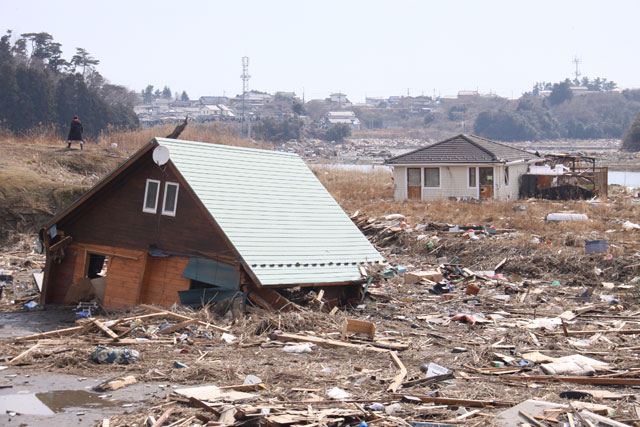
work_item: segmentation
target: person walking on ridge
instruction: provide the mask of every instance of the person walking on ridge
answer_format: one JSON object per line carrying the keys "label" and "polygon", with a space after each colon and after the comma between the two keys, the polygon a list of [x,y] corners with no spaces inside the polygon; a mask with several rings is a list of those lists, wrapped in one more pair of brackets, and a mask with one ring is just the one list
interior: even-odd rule
{"label": "person walking on ridge", "polygon": [[83,148],[83,126],[76,115],[74,117],[71,123],[69,132],[67,140],[68,145],[67,148],[71,148],[72,142],[79,142],[81,151]]}

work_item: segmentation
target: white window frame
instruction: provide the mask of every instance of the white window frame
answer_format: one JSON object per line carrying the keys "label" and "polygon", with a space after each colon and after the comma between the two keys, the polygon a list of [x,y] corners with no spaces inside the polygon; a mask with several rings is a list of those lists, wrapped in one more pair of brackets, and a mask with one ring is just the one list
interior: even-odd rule
{"label": "white window frame", "polygon": [[[161,181],[152,179],[147,179],[146,181],[144,197],[143,202],[143,212],[150,213],[154,214],[157,213],[157,207],[161,185],[160,187]],[[154,208],[152,209],[147,207],[147,198],[149,186],[150,182],[157,184],[157,190],[155,199]]]}
{"label": "white window frame", "polygon": [[[479,176],[478,178],[479,172],[478,167],[468,167],[467,174],[467,188],[470,189],[477,189],[479,184]],[[473,170],[471,169],[475,170],[475,186],[471,186],[469,185],[470,177],[470,172],[468,171]]]}
{"label": "white window frame", "polygon": [[510,178],[509,173],[509,166],[505,166],[503,170],[504,178],[504,182],[505,186],[509,186],[509,182]]}
{"label": "white window frame", "polygon": [[[163,198],[162,211],[162,215],[173,216],[177,215],[176,214],[179,189],[179,183],[174,182],[170,182],[166,181],[165,184]],[[174,185],[176,188],[174,204],[174,208],[173,211],[169,211],[165,209],[166,207],[167,194],[168,194],[167,190],[169,186],[170,185]]]}
{"label": "white window frame", "polygon": [[[441,168],[439,167],[424,167],[422,171],[423,188],[432,189],[440,189],[442,185],[441,178]],[[427,186],[426,173],[427,168],[428,169],[437,169],[438,171],[438,186]]]}

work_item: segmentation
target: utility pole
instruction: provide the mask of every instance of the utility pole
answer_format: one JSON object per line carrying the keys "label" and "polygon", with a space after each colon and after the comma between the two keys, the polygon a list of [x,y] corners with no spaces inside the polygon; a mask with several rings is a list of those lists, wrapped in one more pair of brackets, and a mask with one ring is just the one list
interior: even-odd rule
{"label": "utility pole", "polygon": [[581,60],[575,55],[572,62],[575,64],[575,80],[577,83],[578,85],[579,81],[579,78],[580,74],[579,69],[579,65],[581,62]]}
{"label": "utility pole", "polygon": [[249,58],[247,57],[242,57],[242,62],[243,72],[241,78],[243,82],[242,105],[242,125],[244,131],[244,127],[247,126],[247,134],[248,138],[251,138],[251,132],[250,125],[246,125],[246,119],[245,98],[248,91],[249,87],[248,83],[251,76],[248,74]]}

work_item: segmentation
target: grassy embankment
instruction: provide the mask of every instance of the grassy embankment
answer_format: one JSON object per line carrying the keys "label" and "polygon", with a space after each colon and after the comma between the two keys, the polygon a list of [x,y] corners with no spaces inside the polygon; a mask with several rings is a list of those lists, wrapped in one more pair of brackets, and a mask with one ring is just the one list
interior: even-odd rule
{"label": "grassy embankment", "polygon": [[[635,238],[611,222],[618,220],[640,223],[640,205],[633,204],[632,199],[620,194],[612,194],[608,200],[601,203],[536,201],[532,202],[495,202],[471,203],[450,201],[418,202],[397,202],[393,200],[393,181],[390,171],[379,169],[368,172],[330,169],[318,165],[312,167],[315,173],[344,209],[350,214],[358,210],[367,216],[378,217],[394,213],[405,214],[409,226],[431,222],[458,224],[478,224],[522,231],[520,239],[530,239],[531,234],[540,236],[543,241],[566,242],[603,238],[620,242],[618,252],[622,253],[628,242]],[[137,131],[105,133],[96,141],[86,144],[84,152],[74,149],[69,151],[53,132],[43,131],[19,138],[8,135],[0,135],[0,219],[3,225],[1,240],[5,240],[17,231],[32,233],[36,226],[61,209],[153,137],[169,135],[174,126],[162,126]],[[218,126],[189,125],[180,139],[212,142],[241,146],[268,148],[267,144],[262,144],[236,137]],[[568,211],[586,213],[591,220],[587,222],[547,223],[543,220],[549,212]],[[557,244],[540,247],[546,251],[559,251]],[[519,204],[526,204],[526,211],[513,210]]]}

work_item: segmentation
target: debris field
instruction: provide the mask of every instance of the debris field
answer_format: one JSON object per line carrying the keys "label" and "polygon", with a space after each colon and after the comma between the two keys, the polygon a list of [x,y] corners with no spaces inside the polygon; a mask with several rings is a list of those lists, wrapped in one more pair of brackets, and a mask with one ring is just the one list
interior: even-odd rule
{"label": "debris field", "polygon": [[[640,425],[639,391],[640,278],[638,207],[623,195],[619,198],[633,215],[618,218],[615,199],[612,208],[598,215],[598,226],[570,220],[546,227],[547,220],[532,214],[542,204],[547,213],[563,210],[563,204],[534,201],[509,204],[515,215],[530,215],[531,227],[526,229],[496,218],[495,224],[433,222],[404,213],[375,216],[353,213],[352,220],[386,258],[389,264],[366,267],[362,298],[346,307],[326,309],[322,294],[296,289],[286,293],[295,310],[274,314],[248,304],[220,314],[219,306],[193,310],[180,307],[139,306],[127,312],[103,312],[97,307],[61,329],[4,339],[0,344],[4,372],[52,372],[85,376],[110,375],[114,380],[103,384],[101,390],[114,391],[136,382],[160,384],[166,391],[147,401],[143,408],[104,418],[96,426],[296,425],[539,426]],[[5,286],[2,311],[21,309],[28,299],[25,272],[42,263],[38,255],[7,251],[0,260],[0,269],[23,278]],[[459,204],[460,209],[474,209],[475,204]],[[599,238],[606,243],[589,246]]]}

